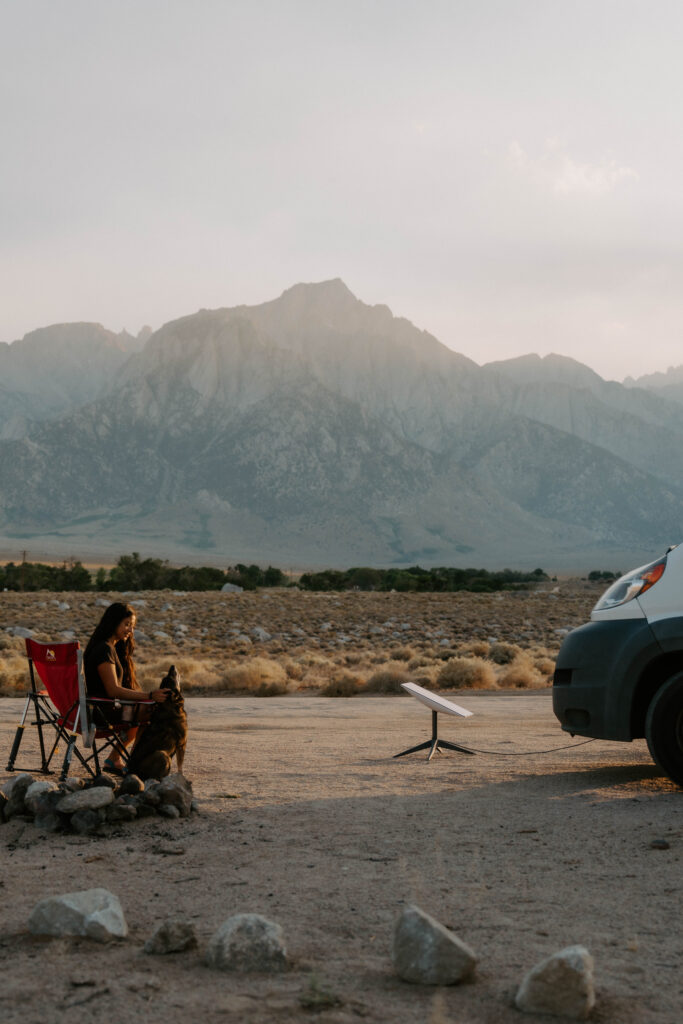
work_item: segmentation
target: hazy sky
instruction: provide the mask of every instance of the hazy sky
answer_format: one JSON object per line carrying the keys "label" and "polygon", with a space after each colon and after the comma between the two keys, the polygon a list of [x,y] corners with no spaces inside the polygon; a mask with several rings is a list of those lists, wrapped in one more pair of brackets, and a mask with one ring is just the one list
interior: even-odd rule
{"label": "hazy sky", "polygon": [[479,363],[529,352],[561,351],[616,379],[683,363],[683,60],[683,4],[676,0],[185,0],[0,0],[0,341],[12,341],[40,325],[88,319],[136,332],[199,309],[269,300],[294,283],[339,277],[366,303],[383,303]]}

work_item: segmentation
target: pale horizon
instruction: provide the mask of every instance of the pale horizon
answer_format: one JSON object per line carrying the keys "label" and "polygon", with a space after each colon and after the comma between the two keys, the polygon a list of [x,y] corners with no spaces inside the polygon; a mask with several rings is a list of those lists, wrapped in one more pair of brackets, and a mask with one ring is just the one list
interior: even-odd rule
{"label": "pale horizon", "polygon": [[677,46],[683,24],[683,7],[671,0],[648,6],[638,0],[580,0],[569,9],[539,0],[484,0],[476,4],[428,0],[418,8],[405,0],[337,3],[306,0],[186,4],[181,0],[62,0],[8,1],[0,13],[0,102],[5,142],[0,195],[0,341],[10,343],[49,324],[91,320],[133,334],[205,308],[255,305],[275,298],[294,284],[340,277],[362,302],[382,304],[478,364],[551,351],[575,359],[608,379],[635,377],[682,365],[681,114],[677,100],[683,81]]}

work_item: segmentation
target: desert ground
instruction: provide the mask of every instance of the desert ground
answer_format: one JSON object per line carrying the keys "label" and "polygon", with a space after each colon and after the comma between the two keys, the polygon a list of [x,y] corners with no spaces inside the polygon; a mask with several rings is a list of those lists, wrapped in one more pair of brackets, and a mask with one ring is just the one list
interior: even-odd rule
{"label": "desert ground", "polygon": [[316,692],[342,696],[357,692],[400,692],[399,680],[409,678],[436,689],[548,687],[555,657],[565,633],[586,620],[602,586],[578,580],[547,584],[529,592],[418,594],[390,593],[312,593],[284,588],[231,594],[158,591],[122,595],[111,593],[0,593],[0,693],[10,696],[23,688],[25,680],[24,641],[13,633],[30,629],[39,640],[79,639],[83,647],[106,606],[114,600],[128,600],[137,611],[136,663],[143,688],[155,687],[172,660],[181,671],[185,693],[252,693],[271,696],[297,692]]}
{"label": "desert ground", "polygon": [[[200,1015],[204,1021],[284,1022],[294,1020],[505,1024],[523,1019],[512,1003],[523,974],[544,957],[574,943],[585,944],[595,959],[597,1002],[592,1019],[615,1024],[679,1024],[683,1011],[680,887],[683,834],[680,793],[651,763],[645,743],[582,742],[561,732],[552,713],[550,689],[536,680],[530,690],[499,683],[512,661],[492,664],[489,688],[447,691],[474,714],[467,720],[440,717],[440,735],[478,750],[475,755],[447,751],[428,762],[423,752],[395,760],[393,755],[429,737],[430,712],[414,699],[370,692],[335,701],[320,695],[336,673],[352,669],[363,679],[426,659],[420,670],[433,677],[474,643],[514,645],[528,658],[552,657],[565,630],[585,620],[597,593],[579,584],[551,595],[348,595],[139,595],[140,668],[161,660],[154,631],[168,633],[162,654],[223,679],[256,658],[305,668],[299,679],[285,669],[286,691],[271,697],[223,696],[225,683],[201,686],[186,699],[190,730],[185,770],[198,801],[198,812],[174,822],[153,818],[114,827],[103,837],[49,834],[20,819],[1,825],[2,889],[0,1020],[27,1024],[65,1019],[184,1022]],[[463,938],[480,957],[474,980],[440,990],[407,984],[393,974],[390,952],[394,921],[405,903],[415,903]],[[36,939],[26,931],[31,908],[43,896],[99,886],[111,889],[121,900],[131,933],[126,940],[106,946],[79,939]],[[277,976],[227,974],[209,969],[202,958],[210,935],[231,914],[254,911],[281,924],[291,967]],[[95,595],[2,595],[2,626],[45,633],[73,629],[84,641],[100,611]],[[173,915],[193,921],[201,939],[197,950],[159,957],[144,955],[142,946],[157,924]],[[8,751],[21,704],[16,695],[0,701],[0,745]],[[3,631],[5,663],[13,665],[15,636]],[[394,657],[401,647],[411,647],[411,657]],[[162,603],[175,605],[163,620]]]}

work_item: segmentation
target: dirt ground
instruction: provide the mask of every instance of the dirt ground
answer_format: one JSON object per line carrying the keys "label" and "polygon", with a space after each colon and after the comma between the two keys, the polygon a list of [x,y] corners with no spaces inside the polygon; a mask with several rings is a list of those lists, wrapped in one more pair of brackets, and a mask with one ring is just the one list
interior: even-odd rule
{"label": "dirt ground", "polygon": [[[20,820],[0,825],[2,889],[0,1020],[25,1024],[66,1021],[237,1022],[260,1024],[289,1021],[502,1024],[524,1019],[512,1002],[523,973],[544,957],[570,944],[583,943],[595,958],[597,997],[593,1020],[618,1024],[678,1024],[683,1017],[682,936],[680,927],[683,824],[681,793],[652,766],[645,744],[584,743],[561,732],[552,713],[550,691],[465,693],[455,698],[475,713],[467,721],[440,716],[440,735],[491,753],[445,753],[427,762],[423,753],[395,760],[392,755],[429,737],[430,711],[406,695],[329,700],[308,696],[187,699],[190,733],[185,770],[200,804],[200,812],[178,822],[153,818],[116,827],[105,839],[47,834]],[[403,983],[392,972],[390,949],[395,918],[405,902],[414,902],[456,932],[480,956],[476,977],[467,984],[438,990]],[[26,931],[33,904],[47,895],[104,885],[119,896],[130,928],[129,939],[105,947],[86,940],[37,940]],[[219,923],[237,912],[258,912],[282,925],[291,961],[289,972],[270,976],[231,975],[210,970],[202,960],[207,941]],[[141,948],[157,924],[175,914],[193,920],[200,936],[199,950],[162,957],[145,956]],[[0,750],[8,751],[21,702],[0,700]]]}

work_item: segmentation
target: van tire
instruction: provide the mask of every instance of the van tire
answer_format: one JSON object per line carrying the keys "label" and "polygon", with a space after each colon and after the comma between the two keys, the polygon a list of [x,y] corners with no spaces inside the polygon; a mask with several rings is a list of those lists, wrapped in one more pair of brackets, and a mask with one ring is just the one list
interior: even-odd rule
{"label": "van tire", "polygon": [[648,747],[655,762],[674,782],[683,788],[683,671],[670,678],[656,693],[648,708],[645,725],[645,731]]}

